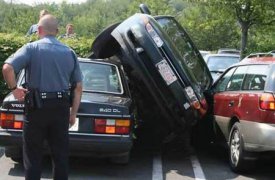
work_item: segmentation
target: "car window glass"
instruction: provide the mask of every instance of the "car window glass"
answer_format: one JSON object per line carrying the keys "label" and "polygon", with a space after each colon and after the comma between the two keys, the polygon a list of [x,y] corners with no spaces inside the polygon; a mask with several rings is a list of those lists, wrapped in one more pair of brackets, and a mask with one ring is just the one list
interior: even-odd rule
{"label": "car window glass", "polygon": [[226,90],[229,91],[236,91],[241,90],[241,88],[243,81],[247,68],[247,66],[240,66],[240,68],[239,66],[235,72],[227,85],[227,86]]}
{"label": "car window glass", "polygon": [[234,64],[239,62],[239,57],[229,56],[209,56],[207,63],[208,67],[209,67],[210,71],[223,71],[229,67],[230,66]]}
{"label": "car window glass", "polygon": [[249,66],[247,71],[246,76],[244,81],[243,90],[263,90],[265,85],[267,74],[266,76],[268,66],[266,65],[253,65]]}
{"label": "car window glass", "polygon": [[25,69],[22,70],[18,73],[16,77],[17,79],[17,84],[18,86],[22,86],[25,82]]}
{"label": "car window glass", "polygon": [[225,91],[227,85],[232,75],[236,68],[233,68],[229,70],[219,81],[216,85],[214,89],[215,92],[218,92]]}
{"label": "car window glass", "polygon": [[118,70],[116,66],[108,64],[90,63],[80,62],[80,68],[82,72],[83,76],[83,90],[86,91],[100,92],[115,93],[122,93],[122,89],[121,82]]}
{"label": "car window glass", "polygon": [[176,59],[180,67],[183,71],[184,72],[188,74],[188,77],[193,84],[194,85],[198,85],[202,88],[204,88],[210,86],[211,82],[211,75],[210,75],[207,67],[204,63],[200,56],[197,55],[194,48],[190,42],[190,40],[187,35],[173,18],[168,18],[166,17],[164,18],[157,19],[158,23],[161,25],[162,29],[166,32],[170,39],[172,44],[171,45],[173,50],[177,50],[176,51],[172,53],[176,56]]}

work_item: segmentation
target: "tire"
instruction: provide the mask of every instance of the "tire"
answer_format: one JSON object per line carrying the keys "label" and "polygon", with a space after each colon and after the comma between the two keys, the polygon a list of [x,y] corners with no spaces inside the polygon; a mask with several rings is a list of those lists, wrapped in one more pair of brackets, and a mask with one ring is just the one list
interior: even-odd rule
{"label": "tire", "polygon": [[119,156],[115,156],[110,158],[111,163],[115,164],[124,165],[128,164],[129,162],[130,157],[130,153],[128,152],[124,154]]}
{"label": "tire", "polygon": [[14,162],[21,163],[23,162],[23,157],[22,148],[20,147],[6,147],[5,149],[5,153],[6,157],[11,158]]}
{"label": "tire", "polygon": [[235,172],[242,172],[247,170],[251,167],[248,163],[248,160],[245,159],[247,153],[244,149],[244,143],[241,131],[240,123],[238,122],[236,122],[232,127],[230,132],[229,141],[229,162],[231,169]]}

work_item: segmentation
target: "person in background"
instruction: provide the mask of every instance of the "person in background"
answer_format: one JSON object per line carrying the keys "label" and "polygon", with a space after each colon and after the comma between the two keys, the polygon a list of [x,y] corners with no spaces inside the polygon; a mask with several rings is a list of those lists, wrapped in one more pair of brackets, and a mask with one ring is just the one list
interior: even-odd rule
{"label": "person in background", "polygon": [[58,37],[61,38],[76,38],[76,33],[74,33],[74,29],[73,24],[67,24],[66,27],[66,33]]}
{"label": "person in background", "polygon": [[[25,171],[25,180],[39,180],[41,177],[42,162],[44,143],[45,139],[49,146],[53,162],[53,180],[68,180],[69,132],[68,134],[69,124],[72,126],[75,122],[78,109],[80,102],[82,91],[82,76],[76,56],[73,50],[68,47],[57,40],[56,36],[58,32],[58,23],[56,18],[49,14],[43,16],[38,23],[38,35],[41,40],[26,44],[13,55],[6,60],[2,70],[4,78],[15,99],[19,101],[25,101],[25,111],[26,119],[24,120],[23,135],[23,156]],[[22,69],[26,70],[25,78],[27,87],[17,87],[15,75]],[[73,90],[70,90],[70,85],[73,85]]]}
{"label": "person in background", "polygon": [[[38,30],[38,24],[33,24],[29,29],[26,35],[27,36],[29,36],[33,34],[36,34]],[[44,9],[42,10],[41,10],[39,15],[39,19],[40,19],[45,15],[50,13],[46,10]]]}

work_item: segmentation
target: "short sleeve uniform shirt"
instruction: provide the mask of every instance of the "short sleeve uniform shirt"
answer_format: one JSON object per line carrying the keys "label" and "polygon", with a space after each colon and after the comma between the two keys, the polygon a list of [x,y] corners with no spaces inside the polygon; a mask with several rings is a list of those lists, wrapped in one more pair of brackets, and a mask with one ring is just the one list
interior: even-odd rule
{"label": "short sleeve uniform shirt", "polygon": [[28,44],[27,44],[20,49],[14,54],[4,62],[12,65],[16,74],[21,70],[25,68],[27,71],[27,79],[29,88],[36,88],[40,90],[40,92],[55,92],[64,90],[68,90],[70,83],[82,81],[82,75],[80,71],[79,64],[73,51],[68,47],[60,42],[53,36],[47,36],[39,40]]}

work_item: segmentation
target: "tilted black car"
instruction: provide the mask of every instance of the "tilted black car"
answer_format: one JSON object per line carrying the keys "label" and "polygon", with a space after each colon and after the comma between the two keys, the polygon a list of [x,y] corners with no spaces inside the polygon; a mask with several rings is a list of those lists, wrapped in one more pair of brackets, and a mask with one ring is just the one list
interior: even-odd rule
{"label": "tilted black car", "polygon": [[[129,159],[129,152],[132,146],[133,108],[129,90],[125,77],[120,65],[114,62],[99,60],[83,59],[79,58],[80,68],[83,75],[83,92],[80,107],[77,116],[77,120],[74,126],[70,128],[69,134],[70,142],[70,152],[74,155],[81,155],[110,157],[113,162],[120,163],[127,163]],[[0,123],[0,146],[4,146],[6,155],[16,161],[20,160],[22,156],[22,132],[23,122],[25,118],[23,114],[24,104],[17,101],[10,93],[4,100],[0,110],[1,114]],[[24,72],[18,75],[18,87],[24,83]]]}
{"label": "tilted black car", "polygon": [[169,135],[172,132],[182,132],[184,128],[189,128],[196,123],[201,116],[202,112],[202,108],[206,108],[207,106],[203,92],[211,86],[213,80],[208,68],[199,52],[192,42],[186,32],[174,18],[170,16],[161,16],[153,17],[147,14],[136,14],[121,23],[115,24],[107,28],[100,34],[96,38],[92,46],[92,53],[91,57],[100,58],[115,58],[122,62],[123,66],[131,84],[130,88],[138,107],[139,115],[143,114],[144,121],[152,126],[154,130],[158,131],[161,136]]}

